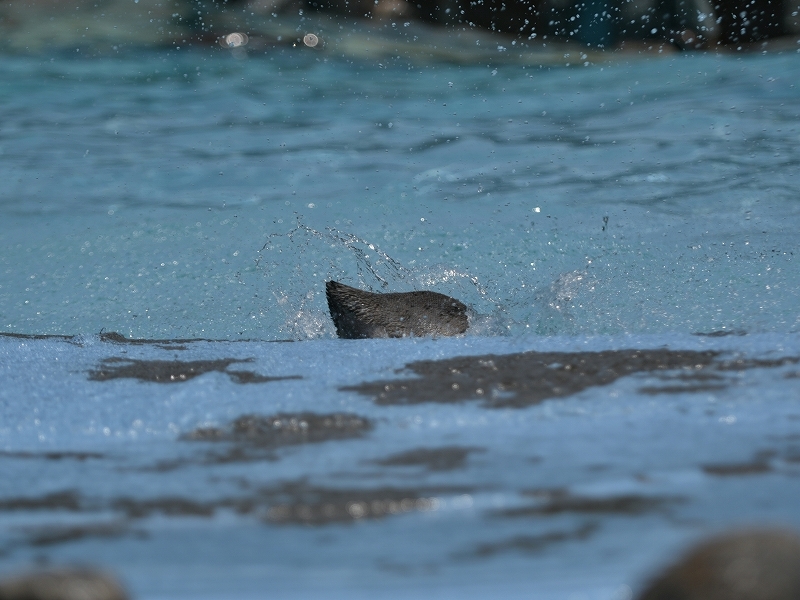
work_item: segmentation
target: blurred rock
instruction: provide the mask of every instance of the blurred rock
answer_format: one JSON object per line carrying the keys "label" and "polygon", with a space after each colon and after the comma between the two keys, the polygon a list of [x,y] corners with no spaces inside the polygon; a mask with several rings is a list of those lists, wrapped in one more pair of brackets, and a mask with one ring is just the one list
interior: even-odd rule
{"label": "blurred rock", "polygon": [[[185,47],[197,45],[215,46],[228,33],[241,32],[251,37],[250,51],[279,46],[298,46],[310,27],[323,21],[308,18],[312,13],[350,19],[347,28],[358,33],[357,19],[373,31],[354,43],[358,46],[370,46],[369,57],[381,27],[397,27],[388,36],[416,42],[407,46],[408,53],[416,57],[417,36],[405,28],[412,22],[465,37],[485,35],[497,37],[479,50],[515,45],[515,52],[557,44],[602,50],[640,43],[640,51],[666,44],[683,49],[704,49],[728,46],[734,49],[748,49],[748,45],[788,35],[800,35],[800,0],[528,0],[512,2],[501,0],[242,0],[110,0],[100,3],[88,0],[66,3],[58,0],[5,0],[0,3],[0,50],[30,53],[52,50],[85,53],[110,53],[133,47]],[[337,21],[325,35],[339,33],[344,22]],[[435,52],[423,51],[436,58],[439,44],[433,44]],[[469,51],[461,62],[470,62],[474,57]],[[397,39],[385,40],[396,48]],[[448,54],[451,59],[463,48]]]}
{"label": "blurred rock", "polygon": [[[305,0],[304,5],[311,10],[322,10],[358,18],[386,20],[411,18],[416,16],[416,12],[413,6],[405,0]],[[254,0],[259,4],[270,0]]]}
{"label": "blurred rock", "polygon": [[800,596],[800,538],[793,533],[777,530],[754,530],[727,534],[699,544],[674,565],[669,568],[650,584],[638,600],[797,600]]}
{"label": "blurred rock", "polygon": [[782,0],[716,0],[713,7],[718,18],[721,42],[729,44],[745,44],[778,37],[788,33],[785,26],[786,1]]}
{"label": "blurred rock", "polygon": [[109,575],[88,569],[66,569],[35,572],[0,580],[0,600],[127,600],[128,596],[119,583]]}
{"label": "blurred rock", "polygon": [[191,12],[186,4],[165,0],[140,0],[136,3],[113,0],[101,3],[90,0],[76,0],[70,3],[57,0],[7,0],[0,3],[0,41],[5,48],[13,51],[34,52],[46,49],[68,49],[75,51],[118,49],[126,45],[143,46],[172,45],[186,39],[191,33]]}
{"label": "blurred rock", "polygon": [[784,23],[787,31],[790,35],[800,35],[800,0],[790,0],[787,4]]}
{"label": "blurred rock", "polygon": [[533,41],[577,42],[582,45],[599,48],[613,48],[625,40],[665,42],[683,49],[699,49],[719,46],[747,44],[799,32],[798,0],[531,0],[512,2],[501,0],[484,0],[480,2],[465,0],[420,0],[408,2],[401,0],[300,0],[308,10],[325,10],[340,14],[363,18],[395,19],[413,17],[432,24],[478,28]]}

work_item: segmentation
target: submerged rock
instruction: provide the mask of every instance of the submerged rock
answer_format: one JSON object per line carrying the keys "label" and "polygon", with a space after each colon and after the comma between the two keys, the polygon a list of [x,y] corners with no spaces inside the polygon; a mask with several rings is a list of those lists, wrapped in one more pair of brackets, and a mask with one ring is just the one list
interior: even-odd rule
{"label": "submerged rock", "polygon": [[326,293],[330,313],[339,337],[348,339],[371,338],[394,338],[416,336],[454,336],[465,332],[468,327],[466,306],[458,300],[436,292],[426,291],[381,294],[364,291],[330,280],[326,285]]}
{"label": "submerged rock", "polygon": [[0,581],[0,600],[127,600],[128,596],[119,583],[109,575],[91,569],[65,569],[57,570],[33,572],[6,579]]}
{"label": "submerged rock", "polygon": [[800,538],[795,534],[777,530],[732,532],[702,543],[694,548],[678,562],[656,578],[640,596],[638,600],[797,600],[800,596]]}

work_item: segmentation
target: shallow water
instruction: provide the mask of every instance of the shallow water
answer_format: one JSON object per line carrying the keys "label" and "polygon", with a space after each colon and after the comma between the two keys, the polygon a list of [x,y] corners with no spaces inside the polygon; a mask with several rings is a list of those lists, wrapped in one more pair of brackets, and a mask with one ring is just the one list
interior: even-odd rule
{"label": "shallow water", "polygon": [[800,484],[799,405],[800,342],[797,335],[752,334],[744,336],[507,337],[428,340],[315,340],[291,343],[237,342],[129,343],[91,336],[67,339],[0,338],[3,485],[0,500],[0,546],[6,571],[37,561],[98,563],[117,572],[139,598],[208,597],[300,597],[500,597],[625,598],[685,543],[721,529],[753,523],[800,526],[796,502]]}
{"label": "shallow water", "polygon": [[[115,58],[3,57],[0,72],[0,329],[0,399],[0,547],[4,573],[36,562],[101,564],[117,571],[138,598],[306,597],[457,597],[626,598],[688,542],[733,525],[773,523],[800,526],[797,500],[800,423],[800,271],[794,266],[800,183],[800,63],[796,54],[622,58],[570,68],[359,62],[284,50],[246,58],[210,51],[131,54]],[[332,278],[373,291],[432,289],[462,299],[471,309],[468,335],[455,339],[337,340],[325,305],[324,282]]]}

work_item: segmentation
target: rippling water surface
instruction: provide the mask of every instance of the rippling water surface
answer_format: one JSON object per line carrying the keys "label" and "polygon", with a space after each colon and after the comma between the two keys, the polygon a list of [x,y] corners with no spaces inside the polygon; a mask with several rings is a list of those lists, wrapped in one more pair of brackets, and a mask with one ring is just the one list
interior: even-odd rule
{"label": "rippling water surface", "polygon": [[[800,422],[800,272],[795,259],[800,218],[800,63],[795,53],[743,56],[677,55],[646,59],[611,54],[605,63],[566,67],[355,62],[288,50],[244,57],[211,50],[90,59],[6,56],[0,63],[0,327],[0,548],[5,572],[38,562],[102,564],[116,571],[139,598],[359,597],[512,597],[628,599],[653,571],[690,540],[746,522],[800,525],[797,507]],[[466,337],[440,340],[337,340],[325,305],[324,282],[331,278],[374,291],[434,289],[462,299],[472,310]]]}
{"label": "rippling water surface", "polygon": [[[798,227],[799,63],[795,54],[745,57],[681,55],[655,60],[622,60],[576,68],[383,65],[318,59],[298,52],[236,60],[226,53],[194,53],[88,60],[5,58],[2,67],[2,191],[2,327],[12,332],[95,333],[104,328],[139,337],[277,338],[334,335],[326,319],[322,283],[329,276],[381,290],[370,264],[395,290],[432,285],[462,297],[481,315],[492,315],[492,331],[555,333],[686,332],[719,330],[796,331],[800,317],[794,298],[800,284],[792,266],[793,239]],[[386,256],[398,261],[401,271],[387,265]]]}

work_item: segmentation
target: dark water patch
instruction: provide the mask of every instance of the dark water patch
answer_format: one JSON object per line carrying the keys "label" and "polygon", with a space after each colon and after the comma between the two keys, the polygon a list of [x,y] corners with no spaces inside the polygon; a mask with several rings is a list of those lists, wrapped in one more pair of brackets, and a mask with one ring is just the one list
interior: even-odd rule
{"label": "dark water patch", "polygon": [[362,437],[374,428],[374,424],[368,419],[352,413],[324,413],[301,412],[297,413],[280,413],[272,415],[242,415],[226,426],[198,428],[182,435],[179,439],[185,441],[223,443],[225,448],[210,450],[200,456],[164,461],[142,470],[164,472],[191,465],[200,464],[208,465],[240,462],[269,461],[280,460],[276,450],[283,447],[312,443],[357,439]]}
{"label": "dark water patch", "polygon": [[227,498],[221,500],[202,502],[192,499],[180,497],[164,497],[149,499],[140,499],[128,497],[120,497],[107,500],[86,498],[71,489],[46,495],[38,498],[29,497],[0,500],[0,511],[66,511],[87,513],[109,511],[120,513],[129,519],[140,519],[156,514],[171,516],[188,516],[211,517],[218,508],[237,508],[242,504],[243,500]]}
{"label": "dark water patch", "polygon": [[710,475],[721,476],[735,476],[761,474],[772,471],[771,467],[768,463],[762,462],[752,462],[750,463],[728,463],[704,465],[702,468],[704,472]]}
{"label": "dark water patch", "polygon": [[729,371],[744,371],[749,369],[772,368],[778,368],[797,363],[800,358],[791,356],[772,359],[752,359],[739,356],[716,361],[707,368],[703,369],[693,369],[661,374],[659,378],[665,381],[678,383],[680,385],[646,386],[638,389],[639,393],[651,395],[708,392],[715,392],[726,389],[728,385],[725,373]]}
{"label": "dark water patch", "polygon": [[150,339],[138,338],[127,338],[123,335],[117,332],[101,332],[99,335],[101,341],[108,343],[134,345],[152,345],[160,347],[164,349],[186,349],[186,345],[199,342],[210,342],[214,343],[219,342],[229,343],[240,342],[266,342],[277,343],[290,342],[295,341],[290,339],[274,340],[260,340],[242,339],[226,340],[203,338]]}
{"label": "dark water patch", "polygon": [[212,339],[200,338],[172,339],[146,339],[126,338],[124,335],[117,332],[101,332],[99,335],[101,342],[120,344],[137,345],[150,345],[171,346],[184,346],[187,344],[198,342],[210,342],[221,341]]}
{"label": "dark water patch", "polygon": [[288,484],[282,489],[274,489],[269,492],[276,500],[285,496],[286,500],[271,506],[265,516],[266,521],[279,524],[323,525],[381,518],[413,512],[425,512],[437,510],[440,504],[438,496],[469,493],[472,488],[458,487],[434,487],[412,488],[384,487],[369,489],[339,489],[307,486],[303,484]]}
{"label": "dark water patch", "polygon": [[51,510],[76,511],[82,510],[82,500],[79,494],[73,490],[67,490],[65,491],[55,492],[38,497],[21,497],[0,499],[0,511],[30,511]]}
{"label": "dark water patch", "polygon": [[769,436],[783,442],[788,441],[789,445],[785,446],[780,452],[776,451],[767,451],[756,454],[751,462],[757,463],[760,462],[767,462],[773,458],[777,458],[790,465],[800,462],[800,447],[795,444],[800,438],[800,434],[791,434],[784,436]]}
{"label": "dark water patch", "polygon": [[512,552],[531,554],[537,554],[551,545],[571,541],[583,541],[592,536],[600,527],[596,522],[587,523],[572,531],[556,531],[538,535],[522,535],[499,541],[480,544],[472,551],[456,554],[454,558],[489,558],[501,554]]}
{"label": "dark water patch", "polygon": [[501,355],[466,356],[440,360],[426,360],[409,363],[396,373],[407,371],[419,377],[377,381],[342,387],[340,391],[354,391],[373,398],[378,405],[403,405],[430,402],[455,403],[478,399],[488,408],[522,408],[540,403],[546,399],[567,397],[590,387],[607,385],[622,377],[640,373],[659,372],[661,380],[680,381],[681,385],[645,386],[638,391],[648,395],[721,391],[729,385],[724,373],[760,368],[777,368],[800,363],[800,357],[788,356],[771,359],[760,359],[737,356],[721,359],[720,352],[660,349],[564,353],[558,352],[529,352]]}
{"label": "dark water patch", "polygon": [[[54,545],[92,538],[118,538],[130,534],[131,530],[127,522],[115,522],[113,523],[94,523],[68,526],[60,525],[52,525],[26,529],[25,532],[27,537],[26,541],[28,545],[37,547]],[[147,537],[146,531],[137,531],[136,535],[142,538]]]}
{"label": "dark water patch", "polygon": [[598,498],[585,496],[575,496],[562,489],[554,490],[536,490],[523,493],[524,495],[538,499],[536,503],[532,505],[494,511],[495,516],[508,517],[549,516],[565,513],[594,514],[615,514],[635,516],[650,512],[656,512],[664,510],[668,506],[685,501],[683,497],[667,496],[662,497],[628,494]]}
{"label": "dark water patch", "polygon": [[675,383],[679,385],[645,386],[638,389],[639,393],[650,395],[665,394],[694,393],[720,391],[727,387],[727,381],[725,377],[708,369],[693,369],[689,370],[660,374],[659,379],[671,383]]}
{"label": "dark water patch", "polygon": [[226,371],[226,372],[234,383],[243,384],[251,384],[264,383],[281,380],[302,379],[302,377],[297,375],[289,376],[277,376],[279,377],[266,376],[250,371],[238,371]]}
{"label": "dark water patch", "polygon": [[766,450],[757,453],[750,461],[738,463],[725,463],[707,464],[702,466],[702,470],[707,474],[717,476],[731,476],[754,475],[771,472],[772,468],[769,461],[777,455],[777,452],[770,450]]}
{"label": "dark water patch", "polygon": [[269,377],[248,371],[226,371],[231,364],[254,362],[252,358],[242,359],[229,358],[210,360],[186,361],[170,360],[145,360],[120,357],[111,357],[102,360],[100,364],[96,369],[90,370],[88,379],[92,381],[104,381],[129,378],[147,382],[164,383],[178,383],[187,381],[204,374],[212,372],[226,373],[234,383],[244,384],[302,378],[296,375],[290,376]]}
{"label": "dark water patch", "polygon": [[231,505],[230,501],[226,500],[214,502],[200,502],[180,497],[161,497],[163,498],[147,499],[119,498],[112,501],[108,507],[114,510],[125,513],[131,519],[144,518],[156,514],[173,516],[211,517],[217,508]]}
{"label": "dark water patch", "polygon": [[800,357],[792,356],[786,356],[773,359],[757,359],[738,356],[737,357],[720,361],[715,364],[715,368],[721,371],[740,371],[761,368],[777,368],[800,363]]}
{"label": "dark water patch", "polygon": [[747,335],[747,332],[743,330],[716,330],[718,331],[706,332],[697,332],[692,335],[699,336],[717,338],[721,337],[734,336],[743,336]]}
{"label": "dark water patch", "polygon": [[286,524],[321,525],[379,518],[416,511],[430,511],[439,508],[439,495],[462,494],[472,490],[464,487],[437,487],[405,488],[389,487],[358,489],[334,488],[309,485],[305,480],[286,482],[253,490],[249,496],[223,498],[202,502],[186,498],[174,497],[147,499],[117,498],[110,503],[109,508],[123,512],[129,519],[141,519],[158,513],[168,516],[211,517],[220,509],[229,510],[241,515],[254,516],[265,523]]}
{"label": "dark water patch", "polygon": [[103,454],[94,452],[73,452],[67,451],[59,452],[55,451],[49,452],[6,451],[0,451],[0,457],[23,459],[40,459],[57,461],[64,460],[76,460],[82,462],[88,459],[101,459],[106,457]]}
{"label": "dark water patch", "polygon": [[711,351],[676,351],[663,349],[588,352],[529,352],[501,355],[466,356],[440,360],[427,360],[408,363],[405,368],[419,377],[415,379],[384,380],[339,388],[343,391],[354,391],[373,398],[378,405],[399,405],[429,402],[454,403],[480,399],[487,408],[522,408],[540,403],[546,399],[566,397],[590,387],[606,385],[622,377],[638,373],[679,369],[699,371],[710,367],[719,353]]}
{"label": "dark water patch", "polygon": [[702,369],[700,370],[695,369],[691,370],[665,373],[658,375],[659,379],[666,381],[699,382],[707,382],[724,381],[725,379],[723,375],[707,370]]}
{"label": "dark water patch", "polygon": [[180,439],[192,441],[232,442],[271,448],[298,444],[357,438],[362,436],[373,428],[372,422],[368,419],[352,413],[341,413],[319,414],[311,412],[281,413],[266,416],[249,414],[238,417],[230,425],[223,427],[198,428],[184,435]]}
{"label": "dark water patch", "polygon": [[373,462],[382,466],[420,466],[432,471],[445,471],[459,469],[464,467],[469,454],[476,452],[486,452],[485,448],[473,447],[447,446],[438,448],[419,448],[395,454]]}
{"label": "dark water patch", "polygon": [[665,386],[645,386],[638,389],[638,392],[647,395],[670,394],[710,392],[727,389],[727,385],[721,384],[701,384],[699,385]]}
{"label": "dark water patch", "polygon": [[224,372],[232,363],[251,362],[247,360],[230,358],[213,360],[185,361],[144,360],[112,357],[103,360],[97,369],[89,371],[89,379],[95,381],[105,381],[113,379],[132,378],[150,382],[165,383],[173,383],[187,381],[208,372]]}
{"label": "dark water patch", "polygon": [[160,461],[154,465],[130,469],[120,469],[120,471],[131,470],[139,472],[150,472],[165,473],[187,467],[200,465],[202,466],[221,465],[233,463],[254,462],[276,462],[281,458],[273,449],[253,446],[235,446],[219,451],[210,451],[200,455]]}
{"label": "dark water patch", "polygon": [[10,332],[0,332],[0,337],[5,337],[28,340],[47,340],[52,339],[70,342],[75,340],[75,336],[70,335],[48,334],[26,334]]}
{"label": "dark water patch", "polygon": [[[268,525],[304,525],[319,526],[385,518],[403,514],[438,510],[445,496],[455,496],[474,492],[472,487],[454,486],[351,488],[334,488],[310,485],[306,480],[294,480],[254,489],[248,485],[246,494],[201,500],[189,497],[171,496],[147,498],[119,497],[105,499],[82,497],[70,491],[37,498],[26,498],[3,501],[0,510],[68,510],[99,516],[94,522],[54,524],[20,529],[23,537],[0,549],[0,554],[5,554],[20,546],[47,546],[73,542],[92,537],[116,537],[132,534],[146,536],[146,532],[132,529],[134,523],[158,514],[168,518],[212,518],[221,510]],[[115,520],[109,522],[109,513],[114,514]]]}
{"label": "dark water patch", "polygon": [[790,434],[785,436],[772,436],[782,441],[787,441],[790,443],[785,448],[782,454],[782,459],[787,463],[800,463],[800,446],[795,443],[800,441],[800,434]]}

